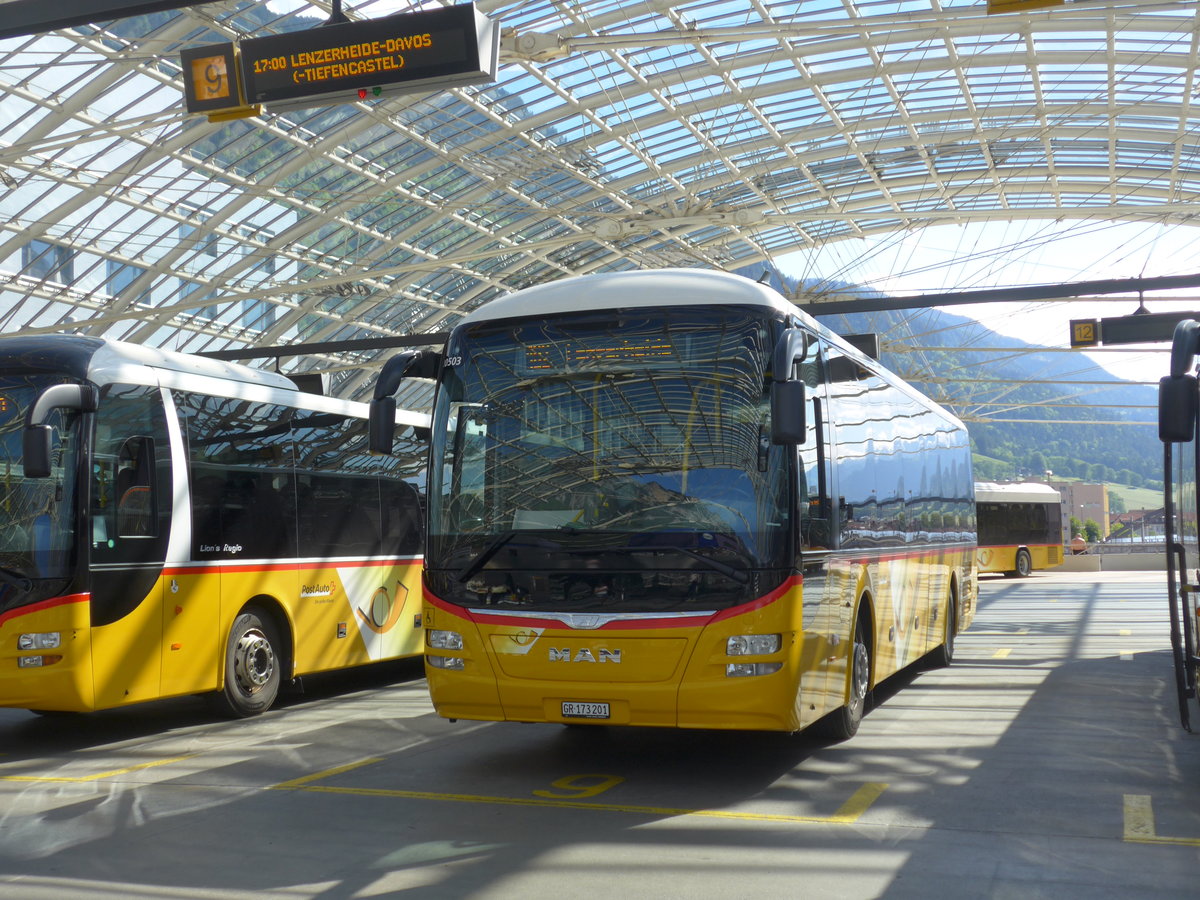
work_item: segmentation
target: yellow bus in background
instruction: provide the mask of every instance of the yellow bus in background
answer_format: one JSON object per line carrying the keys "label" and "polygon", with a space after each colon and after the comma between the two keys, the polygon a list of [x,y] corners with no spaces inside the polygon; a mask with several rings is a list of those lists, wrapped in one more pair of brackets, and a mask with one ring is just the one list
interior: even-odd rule
{"label": "yellow bus in background", "polygon": [[978,541],[977,560],[979,573],[1003,573],[1010,576],[1026,577],[1034,571],[1060,565],[1063,561],[1062,501],[1060,493],[1047,485],[1035,483],[1001,483],[980,482],[975,484],[975,497],[978,522]]}
{"label": "yellow bus in background", "polygon": [[88,337],[46,336],[0,339],[0,706],[47,711],[89,711],[178,695],[208,693],[232,716],[252,716],[270,707],[281,687],[300,675],[421,653],[419,581],[423,540],[421,514],[428,416],[397,412],[398,450],[386,459],[367,452],[367,406],[303,392],[281,374]]}
{"label": "yellow bus in background", "polygon": [[838,739],[855,734],[876,684],[919,660],[950,663],[956,634],[971,622],[976,602],[974,509],[969,439],[962,423],[764,285],[735,275],[699,269],[585,275],[526,289],[482,305],[456,325],[442,354],[409,351],[385,367],[375,394],[381,405],[408,375],[437,376],[430,463],[425,580],[426,670],[435,711],[449,719],[794,731],[816,724]]}

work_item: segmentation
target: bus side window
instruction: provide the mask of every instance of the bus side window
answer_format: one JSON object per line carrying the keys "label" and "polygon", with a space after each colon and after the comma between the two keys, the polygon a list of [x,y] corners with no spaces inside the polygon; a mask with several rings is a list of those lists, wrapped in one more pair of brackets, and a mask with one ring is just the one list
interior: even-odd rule
{"label": "bus side window", "polygon": [[829,434],[826,416],[823,355],[821,346],[814,340],[808,356],[800,365],[800,371],[807,388],[805,402],[806,439],[800,448],[799,477],[799,505],[801,544],[802,549],[830,548],[832,540],[828,481],[829,467],[828,454]]}
{"label": "bus side window", "polygon": [[154,488],[155,454],[153,437],[143,435],[128,438],[123,443],[117,457],[117,471],[114,481],[114,495],[116,502],[116,517],[117,533],[119,537],[151,537],[157,535],[156,506],[157,493]]}
{"label": "bus side window", "polygon": [[158,390],[150,387],[117,384],[104,387],[96,417],[96,430],[92,462],[91,507],[93,562],[160,562],[164,557],[171,516],[171,462],[164,450],[168,446],[165,413]]}

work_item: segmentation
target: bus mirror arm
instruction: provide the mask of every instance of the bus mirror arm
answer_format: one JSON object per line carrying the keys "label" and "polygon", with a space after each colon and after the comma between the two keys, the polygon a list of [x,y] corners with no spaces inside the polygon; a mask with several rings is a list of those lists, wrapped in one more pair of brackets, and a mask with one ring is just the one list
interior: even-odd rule
{"label": "bus mirror arm", "polygon": [[1189,319],[1178,323],[1173,334],[1170,374],[1159,380],[1159,437],[1163,443],[1185,443],[1191,441],[1195,434],[1198,409],[1197,377],[1188,373],[1200,348],[1200,323]]}
{"label": "bus mirror arm", "polygon": [[93,386],[84,385],[59,384],[47,388],[29,408],[22,437],[23,465],[24,476],[32,478],[47,478],[53,473],[51,464],[53,429],[47,422],[52,412],[57,409],[68,409],[83,412],[93,412],[99,407],[99,390]]}
{"label": "bus mirror arm", "polygon": [[1177,322],[1172,339],[1170,376],[1181,376],[1187,374],[1192,367],[1195,356],[1200,352],[1200,322],[1190,319]]}
{"label": "bus mirror arm", "polygon": [[369,405],[369,419],[368,448],[373,454],[390,455],[392,451],[395,425],[396,401],[393,396],[403,380],[410,377],[437,378],[444,356],[443,352],[431,350],[410,350],[398,354],[387,361],[382,368],[376,382],[372,399]]}
{"label": "bus mirror arm", "polygon": [[772,353],[772,381],[770,387],[771,425],[771,443],[799,445],[803,444],[806,432],[805,409],[805,382],[796,375],[796,364],[806,359],[809,346],[809,335],[801,329],[787,329],[780,337]]}

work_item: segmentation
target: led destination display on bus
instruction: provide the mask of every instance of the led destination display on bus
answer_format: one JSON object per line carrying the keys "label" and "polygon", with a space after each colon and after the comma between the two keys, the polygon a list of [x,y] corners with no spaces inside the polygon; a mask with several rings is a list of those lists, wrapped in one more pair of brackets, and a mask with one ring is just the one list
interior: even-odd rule
{"label": "led destination display on bus", "polygon": [[362,89],[397,87],[406,90],[428,87],[430,83],[461,85],[491,80],[495,74],[498,56],[498,30],[469,3],[457,6],[355,22],[248,40],[241,44],[240,65],[246,102],[268,104],[272,109],[300,107],[337,99],[354,100]]}

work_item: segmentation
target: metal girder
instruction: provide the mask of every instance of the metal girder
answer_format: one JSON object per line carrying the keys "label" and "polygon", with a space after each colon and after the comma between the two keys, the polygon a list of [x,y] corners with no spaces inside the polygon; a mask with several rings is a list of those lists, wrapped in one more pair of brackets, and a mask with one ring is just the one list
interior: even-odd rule
{"label": "metal girder", "polygon": [[108,21],[156,12],[172,10],[218,2],[220,0],[56,0],[52,4],[42,0],[8,0],[3,6],[3,23],[0,27],[0,39],[37,34],[82,25]]}

